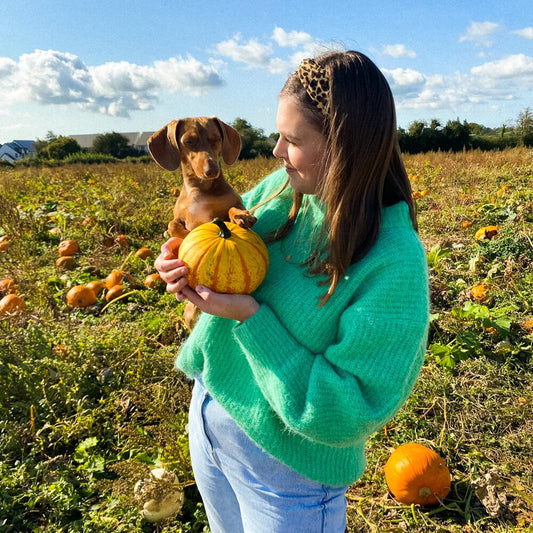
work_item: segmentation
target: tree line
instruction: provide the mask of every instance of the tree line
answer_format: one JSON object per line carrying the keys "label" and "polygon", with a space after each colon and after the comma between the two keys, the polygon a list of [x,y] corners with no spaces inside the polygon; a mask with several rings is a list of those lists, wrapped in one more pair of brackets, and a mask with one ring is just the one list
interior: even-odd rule
{"label": "tree line", "polygon": [[[405,153],[416,153],[433,151],[494,150],[523,145],[533,147],[533,115],[529,107],[519,114],[515,125],[492,129],[484,127],[480,124],[457,120],[447,121],[444,126],[436,119],[432,119],[429,123],[425,121],[415,121],[406,129],[398,128],[398,137],[401,150]],[[139,150],[130,145],[126,137],[117,132],[106,133],[96,136],[90,149],[83,149],[74,138],[63,136],[57,136],[49,131],[44,140],[37,139],[35,143],[37,161],[48,160],[60,161],[68,159],[89,161],[91,154],[98,155],[103,162],[102,156],[117,159],[123,159],[133,157],[148,157],[145,151]],[[242,145],[240,159],[253,159],[257,157],[272,157],[272,151],[279,134],[273,133],[267,136],[262,129],[253,127],[249,122],[242,118],[238,118],[231,124],[241,135]],[[79,154],[85,154],[86,158],[81,158]]]}
{"label": "tree line", "polygon": [[503,149],[508,147],[523,146],[533,146],[533,113],[527,108],[519,114],[515,127],[504,125],[500,128],[490,129],[476,123],[457,120],[449,121],[443,126],[437,119],[433,119],[428,123],[424,121],[416,121],[411,124],[408,129],[398,129],[398,136],[401,150],[406,153],[416,153],[434,151],[458,151],[479,149],[483,151]]}

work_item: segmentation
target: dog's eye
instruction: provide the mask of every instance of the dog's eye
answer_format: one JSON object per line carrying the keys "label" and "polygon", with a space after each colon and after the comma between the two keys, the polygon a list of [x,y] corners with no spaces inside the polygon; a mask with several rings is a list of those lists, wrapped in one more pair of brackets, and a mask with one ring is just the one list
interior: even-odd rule
{"label": "dog's eye", "polygon": [[196,142],[196,139],[192,137],[185,137],[187,138],[182,138],[182,144],[188,147],[192,147],[195,146]]}
{"label": "dog's eye", "polygon": [[213,138],[209,138],[209,141],[210,145],[214,146],[221,142],[221,138],[219,137],[211,137]]}

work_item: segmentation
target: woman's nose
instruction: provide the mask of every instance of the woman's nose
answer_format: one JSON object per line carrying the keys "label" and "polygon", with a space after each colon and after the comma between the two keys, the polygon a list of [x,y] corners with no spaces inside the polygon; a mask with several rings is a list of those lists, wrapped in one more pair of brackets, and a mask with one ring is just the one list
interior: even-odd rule
{"label": "woman's nose", "polygon": [[279,138],[273,150],[273,153],[274,157],[279,158],[283,158],[285,152],[282,147],[284,147],[283,146],[281,138]]}

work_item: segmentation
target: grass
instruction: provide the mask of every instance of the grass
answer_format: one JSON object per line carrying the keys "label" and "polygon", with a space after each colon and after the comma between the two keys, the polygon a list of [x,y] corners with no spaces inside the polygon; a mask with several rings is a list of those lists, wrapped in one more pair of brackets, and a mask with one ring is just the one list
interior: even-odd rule
{"label": "grass", "polygon": [[[139,259],[134,252],[145,245],[157,254],[174,203],[173,188],[179,185],[175,174],[160,170],[155,164],[72,165],[49,168],[0,168],[0,237],[7,236],[10,244],[0,255],[0,278],[13,278],[28,308],[21,314],[0,318],[0,531],[165,532],[209,531],[189,464],[186,421],[191,384],[172,369],[176,349],[186,336],[181,317],[183,307],[160,286],[149,290],[141,281],[153,271],[153,258]],[[367,442],[368,467],[363,477],[349,489],[348,531],[389,532],[409,531],[514,532],[528,531],[533,520],[532,320],[533,282],[533,157],[526,148],[497,152],[435,153],[404,157],[417,199],[421,237],[428,252],[432,295],[432,322],[426,361],[412,396],[395,418]],[[400,505],[388,492],[382,468],[394,446],[414,440],[432,447],[444,457],[453,475],[452,490],[442,505],[432,508]],[[176,472],[184,488],[187,501],[180,515],[156,526],[142,519],[132,487],[152,468],[162,465]],[[133,278],[128,297],[109,303],[101,296],[95,305],[84,309],[69,309],[64,297],[71,286],[106,277],[113,268],[127,270]],[[229,180],[241,193],[278,165],[275,161],[263,159],[239,163],[225,170]],[[81,249],[72,270],[57,269],[57,245],[62,238],[77,239]],[[492,239],[476,240],[477,229],[496,224],[499,233]],[[113,242],[120,233],[129,236],[129,248]],[[484,284],[479,295],[471,288]]]}

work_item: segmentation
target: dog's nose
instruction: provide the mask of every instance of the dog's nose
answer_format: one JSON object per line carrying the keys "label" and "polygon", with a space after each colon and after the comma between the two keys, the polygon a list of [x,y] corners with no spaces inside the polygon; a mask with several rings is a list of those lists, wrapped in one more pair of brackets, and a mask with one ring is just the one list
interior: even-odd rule
{"label": "dog's nose", "polygon": [[214,178],[218,177],[219,172],[219,168],[215,161],[211,160],[208,160],[204,166],[204,174],[206,178]]}

